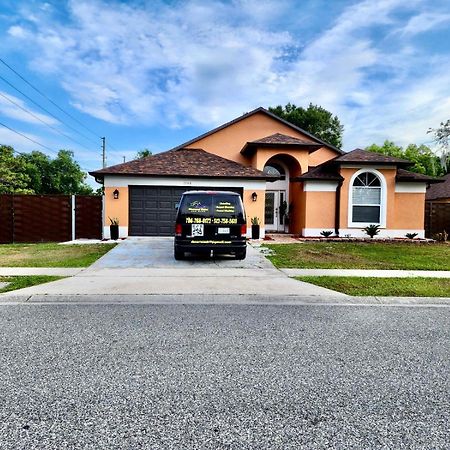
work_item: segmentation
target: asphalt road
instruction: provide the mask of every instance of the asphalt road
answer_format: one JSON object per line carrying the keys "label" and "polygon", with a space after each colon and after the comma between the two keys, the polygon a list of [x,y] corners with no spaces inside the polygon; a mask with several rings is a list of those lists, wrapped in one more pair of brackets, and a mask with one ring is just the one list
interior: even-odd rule
{"label": "asphalt road", "polygon": [[372,448],[395,449],[448,449],[450,440],[449,362],[450,308],[397,307],[194,305],[13,305],[0,307],[0,449],[259,449]]}

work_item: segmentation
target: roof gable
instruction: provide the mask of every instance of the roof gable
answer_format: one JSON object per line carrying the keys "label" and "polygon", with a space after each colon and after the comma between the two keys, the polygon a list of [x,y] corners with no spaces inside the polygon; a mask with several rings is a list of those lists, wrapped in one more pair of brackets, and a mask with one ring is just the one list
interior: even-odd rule
{"label": "roof gable", "polygon": [[246,119],[257,114],[263,114],[272,119],[307,137],[314,143],[320,144],[333,150],[340,154],[344,153],[341,150],[334,146],[325,142],[299,127],[279,117],[262,107],[257,108],[211,130],[188,141],[172,149],[175,150],[192,145],[199,141],[220,131]]}

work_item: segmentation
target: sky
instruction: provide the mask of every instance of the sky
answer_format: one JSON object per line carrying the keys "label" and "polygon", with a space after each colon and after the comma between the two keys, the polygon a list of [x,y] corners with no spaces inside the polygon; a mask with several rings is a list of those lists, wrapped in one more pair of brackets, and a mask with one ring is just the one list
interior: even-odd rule
{"label": "sky", "polygon": [[[450,118],[450,3],[446,0],[370,0],[364,1],[328,0],[234,0],[160,1],[76,0],[72,1],[0,0],[0,59],[0,117],[0,144],[7,144],[22,152],[39,150],[52,156],[61,148],[72,150],[84,171],[101,168],[101,137],[106,136],[108,166],[133,159],[137,151],[147,148],[155,153],[169,149],[259,106],[266,107],[293,103],[299,106],[317,104],[337,115],[344,126],[343,149],[347,151],[389,139],[400,145],[431,143],[432,137],[427,131]],[[12,130],[21,133],[45,147],[29,141]],[[48,98],[42,96],[25,81],[30,83]]]}

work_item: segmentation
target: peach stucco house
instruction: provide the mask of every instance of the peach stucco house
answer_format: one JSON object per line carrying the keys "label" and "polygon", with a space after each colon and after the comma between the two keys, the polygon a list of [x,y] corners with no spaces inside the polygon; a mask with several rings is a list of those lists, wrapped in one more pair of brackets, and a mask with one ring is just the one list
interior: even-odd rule
{"label": "peach stucco house", "polygon": [[[249,232],[251,217],[259,217],[262,233],[287,231],[305,236],[319,236],[321,231],[328,230],[339,236],[364,236],[362,229],[369,224],[379,224],[381,228],[380,237],[403,237],[409,232],[424,236],[424,207],[426,187],[435,179],[407,171],[408,161],[368,152],[360,149],[345,153],[301,129],[279,118],[263,108],[259,108],[170,150],[141,159],[105,168],[91,173],[105,188],[105,211],[104,236],[109,237],[109,217],[118,217],[121,236],[141,236],[172,235],[176,204],[184,191],[193,189],[232,190],[241,193],[246,210]],[[288,219],[283,213],[283,205],[288,205]]]}

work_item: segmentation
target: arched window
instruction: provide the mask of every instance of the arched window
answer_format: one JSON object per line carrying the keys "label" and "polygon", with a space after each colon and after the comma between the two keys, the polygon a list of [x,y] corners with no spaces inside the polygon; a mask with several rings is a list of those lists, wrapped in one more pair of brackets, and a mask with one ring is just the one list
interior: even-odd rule
{"label": "arched window", "polygon": [[372,172],[365,171],[357,175],[353,181],[351,194],[352,204],[352,215],[351,222],[354,224],[382,224],[383,190],[381,179],[376,174]]}
{"label": "arched window", "polygon": [[279,164],[273,163],[266,165],[263,170],[264,173],[269,175],[273,175],[281,177],[281,179],[285,179],[285,171],[283,167]]}

